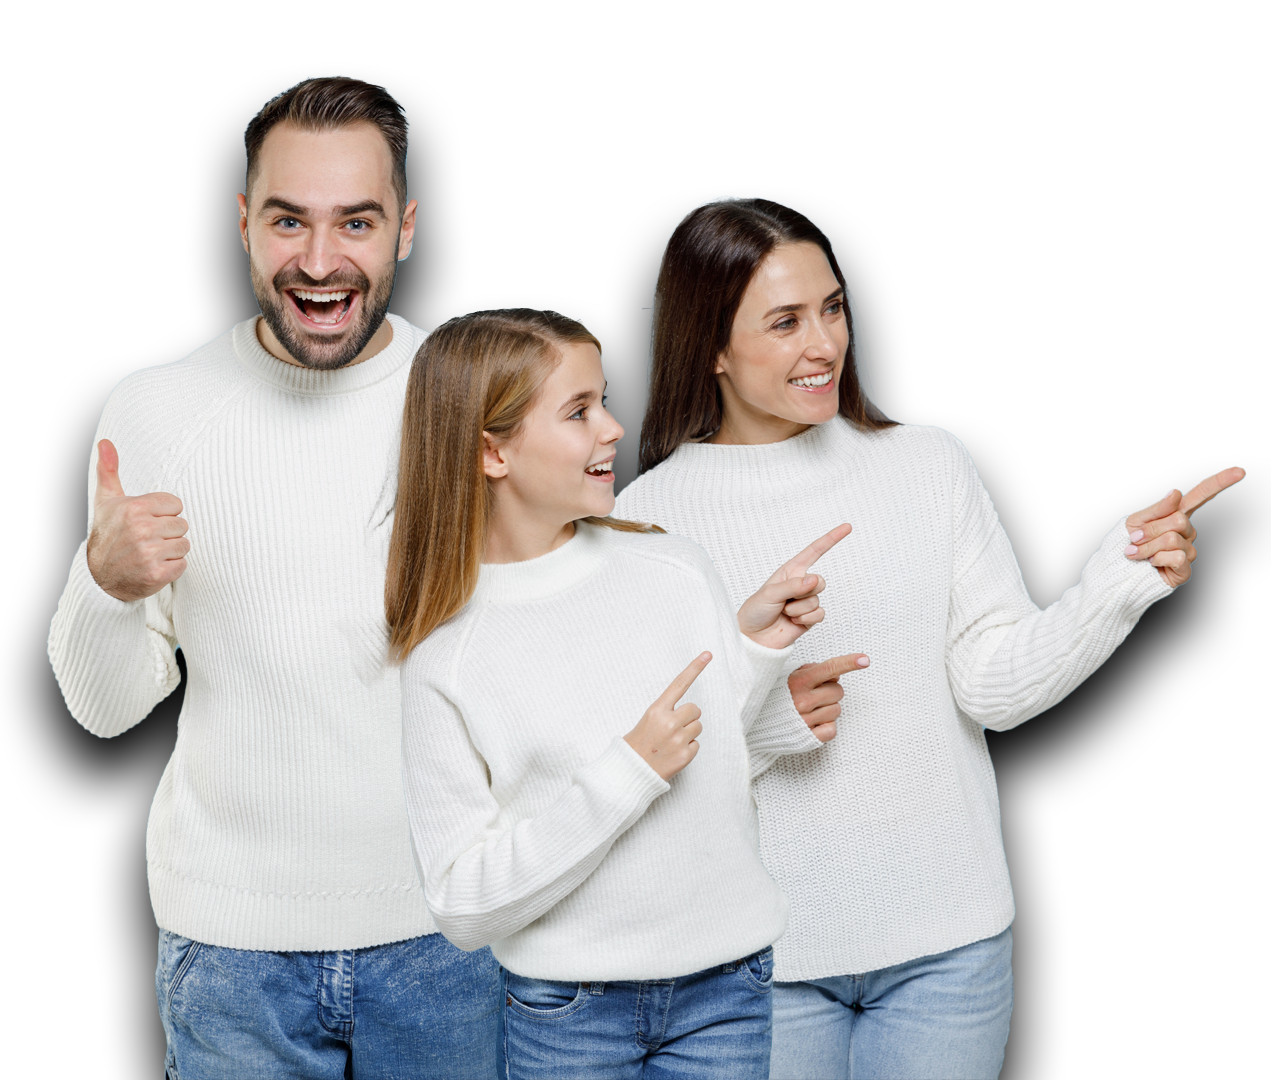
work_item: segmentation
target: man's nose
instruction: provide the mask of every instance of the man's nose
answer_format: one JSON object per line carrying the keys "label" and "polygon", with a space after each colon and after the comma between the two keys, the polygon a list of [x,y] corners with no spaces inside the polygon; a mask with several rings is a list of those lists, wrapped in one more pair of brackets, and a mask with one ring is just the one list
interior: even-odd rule
{"label": "man's nose", "polygon": [[298,266],[311,278],[316,281],[321,281],[339,268],[342,260],[333,236],[326,229],[316,228],[310,230],[309,236]]}

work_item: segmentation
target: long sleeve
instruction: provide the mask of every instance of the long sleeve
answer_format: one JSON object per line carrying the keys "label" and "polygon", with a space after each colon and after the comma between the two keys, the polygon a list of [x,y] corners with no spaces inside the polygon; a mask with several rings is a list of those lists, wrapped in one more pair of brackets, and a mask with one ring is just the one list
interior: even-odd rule
{"label": "long sleeve", "polygon": [[[101,737],[113,737],[133,727],[180,684],[180,673],[175,656],[177,641],[172,622],[172,585],[146,600],[123,602],[102,591],[87,566],[86,540],[75,553],[67,583],[50,627],[47,652],[70,713],[89,731]],[[96,449],[89,468],[90,494],[95,486]]]}
{"label": "long sleeve", "polygon": [[416,859],[429,907],[439,928],[460,948],[475,949],[505,937],[534,921],[579,887],[595,869],[614,843],[669,787],[622,738],[616,738],[599,758],[576,772],[571,785],[540,813],[500,825],[500,805],[491,792],[489,770],[472,742],[460,709],[426,681],[417,652],[403,670],[403,732],[408,800]]}
{"label": "long sleeve", "polygon": [[1124,518],[1115,525],[1083,569],[1080,582],[1042,611],[1029,598],[1008,540],[985,489],[964,451],[953,459],[954,562],[947,635],[947,673],[958,709],[977,723],[994,730],[1007,730],[1041,713],[1064,698],[1102,664],[1127,635],[1149,605],[1172,591],[1150,563],[1128,561],[1123,553],[1127,535]]}
{"label": "long sleeve", "polygon": [[170,585],[155,597],[129,603],[115,599],[100,589],[86,565],[86,541],[78,550],[50,628],[47,653],[71,715],[89,731],[101,737],[113,737],[133,727],[178,686],[181,677],[175,656],[176,640],[170,617]]}

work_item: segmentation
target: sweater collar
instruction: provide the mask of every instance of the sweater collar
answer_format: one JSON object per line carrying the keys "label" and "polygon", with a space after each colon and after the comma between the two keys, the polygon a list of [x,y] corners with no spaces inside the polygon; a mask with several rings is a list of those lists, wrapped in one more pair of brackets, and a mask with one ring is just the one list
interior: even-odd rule
{"label": "sweater collar", "polygon": [[241,364],[260,379],[285,391],[300,395],[332,395],[354,392],[373,385],[388,377],[412,359],[418,346],[415,329],[405,320],[389,313],[388,318],[393,330],[393,337],[388,346],[374,356],[356,365],[332,370],[317,370],[299,367],[279,360],[266,351],[259,341],[256,332],[257,316],[236,325],[232,332],[235,353]]}
{"label": "sweater collar", "polygon": [[574,536],[559,548],[537,558],[511,563],[483,563],[473,599],[478,602],[495,603],[530,602],[558,594],[579,583],[597,570],[604,563],[608,530],[577,520]]}
{"label": "sweater collar", "polygon": [[735,487],[759,486],[769,490],[776,484],[800,487],[819,480],[829,471],[841,473],[862,449],[868,436],[842,417],[837,416],[826,423],[812,426],[800,434],[781,441],[767,444],[733,445],[702,442],[681,444],[661,467],[669,467],[688,481],[709,488],[723,482]]}

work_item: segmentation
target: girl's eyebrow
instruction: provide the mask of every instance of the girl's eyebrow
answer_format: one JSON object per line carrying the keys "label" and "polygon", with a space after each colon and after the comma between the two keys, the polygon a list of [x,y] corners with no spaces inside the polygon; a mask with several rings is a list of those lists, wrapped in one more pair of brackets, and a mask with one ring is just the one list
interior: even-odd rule
{"label": "girl's eyebrow", "polygon": [[[766,319],[771,316],[777,313],[785,313],[798,311],[806,307],[806,304],[799,303],[776,306],[765,313],[762,318]],[[822,305],[844,294],[843,287],[839,287],[822,301]]]}
{"label": "girl's eyebrow", "polygon": [[[588,403],[596,399],[597,395],[594,390],[586,390],[577,392],[570,397],[561,408],[563,409],[571,409],[576,405]],[[607,391],[607,381],[603,389]]]}

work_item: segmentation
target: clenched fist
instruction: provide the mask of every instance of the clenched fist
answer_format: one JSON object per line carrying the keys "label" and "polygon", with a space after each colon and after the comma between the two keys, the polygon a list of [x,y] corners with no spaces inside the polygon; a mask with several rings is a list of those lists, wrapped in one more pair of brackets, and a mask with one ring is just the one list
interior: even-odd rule
{"label": "clenched fist", "polygon": [[186,558],[191,546],[185,535],[188,529],[188,523],[179,516],[183,508],[181,501],[171,493],[159,492],[131,497],[125,495],[118,474],[118,453],[109,439],[98,443],[97,487],[94,499],[94,522],[87,549],[88,567],[98,585],[111,596],[123,601],[134,601],[153,595],[178,578],[186,568]]}

